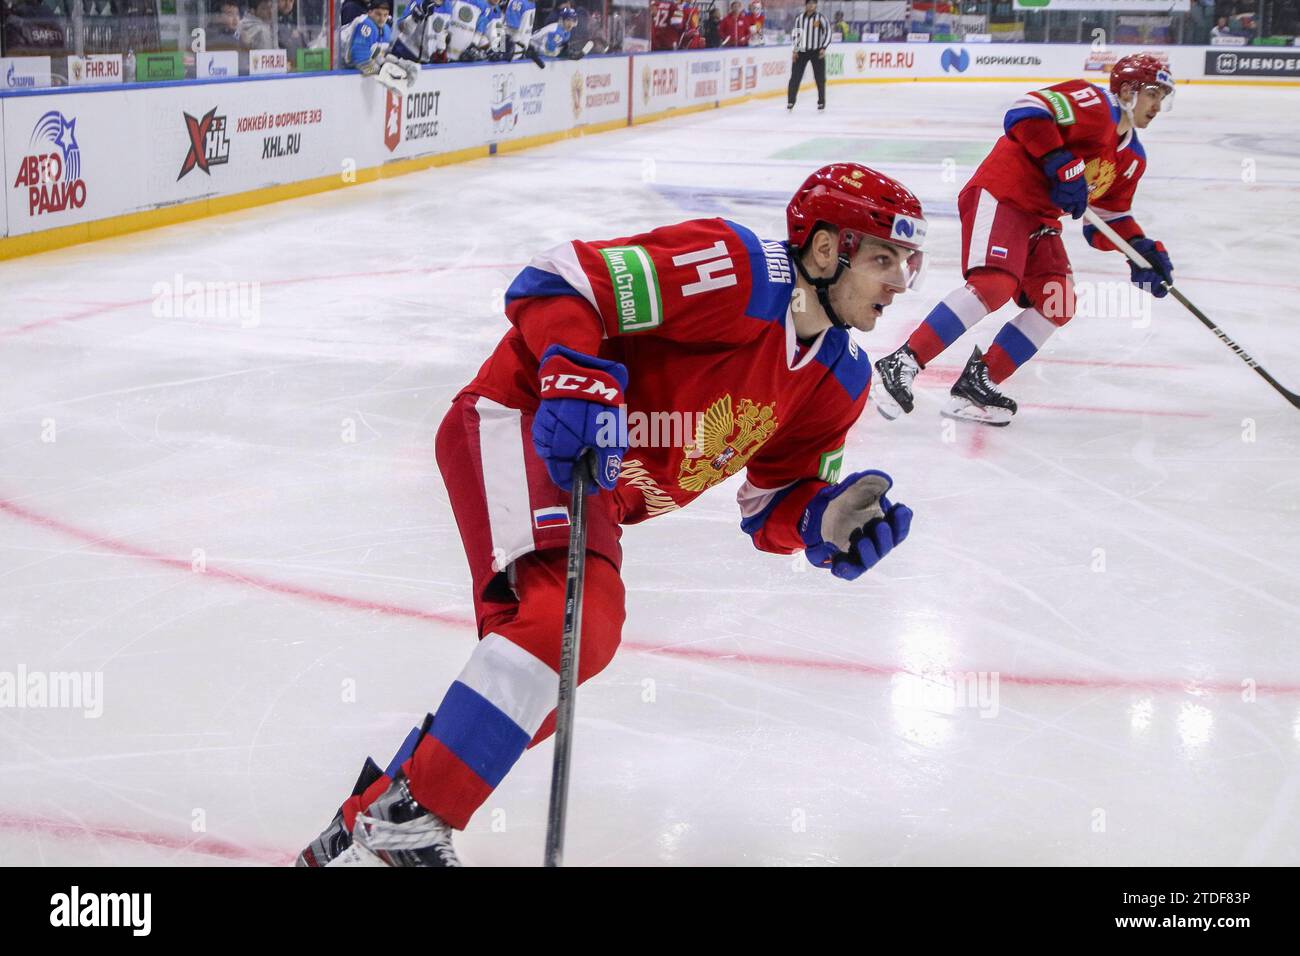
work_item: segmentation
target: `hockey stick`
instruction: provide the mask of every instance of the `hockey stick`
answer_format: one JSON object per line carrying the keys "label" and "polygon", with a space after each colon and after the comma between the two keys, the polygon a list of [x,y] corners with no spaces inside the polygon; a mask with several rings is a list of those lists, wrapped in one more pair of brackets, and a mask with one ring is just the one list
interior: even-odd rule
{"label": "hockey stick", "polygon": [[[1174,286],[1172,282],[1161,281],[1167,291],[1249,366],[1253,369],[1294,407],[1300,409],[1300,396],[1284,387],[1245,351],[1179,291]],[[1087,208],[1083,217],[1140,268],[1152,270],[1153,266],[1092,209]]]}
{"label": "hockey stick", "polygon": [[594,456],[588,451],[579,462],[574,471],[570,513],[570,528],[566,574],[566,587],[554,737],[555,741],[544,865],[557,868],[562,863],[573,731],[574,709],[578,676],[587,534],[587,483],[593,479]]}

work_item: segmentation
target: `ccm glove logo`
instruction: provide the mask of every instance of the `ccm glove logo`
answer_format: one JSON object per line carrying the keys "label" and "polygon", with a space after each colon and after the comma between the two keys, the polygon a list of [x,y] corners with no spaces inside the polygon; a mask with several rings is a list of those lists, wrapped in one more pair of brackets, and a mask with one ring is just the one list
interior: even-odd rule
{"label": "ccm glove logo", "polygon": [[[539,371],[540,402],[531,429],[534,446],[554,482],[566,491],[572,488],[574,469],[590,450],[596,456],[594,481],[601,489],[612,490],[617,482],[626,446],[611,445],[601,421],[612,414],[608,409],[622,404],[627,378],[626,368],[618,362],[584,354],[560,345],[552,345],[542,356]],[[588,492],[597,490],[589,485]]]}
{"label": "ccm glove logo", "polygon": [[600,370],[585,368],[565,356],[557,354],[551,356],[544,364],[539,380],[541,399],[576,398],[611,406],[618,406],[622,400],[622,387],[613,375]]}

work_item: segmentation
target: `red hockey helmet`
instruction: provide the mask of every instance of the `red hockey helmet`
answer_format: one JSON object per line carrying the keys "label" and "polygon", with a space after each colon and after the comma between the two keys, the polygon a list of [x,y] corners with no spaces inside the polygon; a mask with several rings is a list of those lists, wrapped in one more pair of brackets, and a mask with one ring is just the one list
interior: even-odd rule
{"label": "red hockey helmet", "polygon": [[822,167],[806,179],[787,206],[788,239],[796,252],[806,245],[820,223],[839,230],[839,254],[849,260],[865,236],[912,251],[907,260],[908,285],[913,288],[919,279],[923,264],[922,244],[927,231],[921,203],[911,192],[894,179],[860,164],[838,163]]}
{"label": "red hockey helmet", "polygon": [[1115,63],[1110,72],[1109,87],[1112,93],[1119,97],[1124,86],[1133,85],[1140,89],[1149,86],[1156,86],[1165,90],[1166,95],[1161,107],[1163,111],[1170,109],[1175,91],[1175,83],[1167,64],[1158,55],[1147,53],[1125,55]]}

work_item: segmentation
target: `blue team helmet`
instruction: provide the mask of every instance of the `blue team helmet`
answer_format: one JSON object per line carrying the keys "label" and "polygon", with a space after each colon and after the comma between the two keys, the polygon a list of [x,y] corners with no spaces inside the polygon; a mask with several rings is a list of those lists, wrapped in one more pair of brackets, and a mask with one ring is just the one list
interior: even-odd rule
{"label": "blue team helmet", "polygon": [[571,6],[565,6],[560,9],[559,16],[559,20],[572,20],[576,21],[578,18],[577,10]]}

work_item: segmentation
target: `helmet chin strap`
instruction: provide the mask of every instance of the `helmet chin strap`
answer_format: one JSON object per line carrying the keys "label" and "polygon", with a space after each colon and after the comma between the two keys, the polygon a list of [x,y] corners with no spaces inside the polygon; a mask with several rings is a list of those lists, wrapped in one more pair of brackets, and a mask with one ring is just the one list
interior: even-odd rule
{"label": "helmet chin strap", "polygon": [[833,326],[847,331],[851,327],[841,320],[830,303],[829,289],[850,265],[848,257],[842,254],[838,254],[836,271],[832,276],[819,278],[811,275],[804,264],[800,253],[788,240],[785,244],[793,259],[800,276],[814,288],[820,305]]}
{"label": "helmet chin strap", "polygon": [[1138,91],[1134,91],[1127,100],[1121,96],[1117,98],[1123,112],[1129,120],[1131,126],[1135,126],[1134,117],[1138,95]]}

